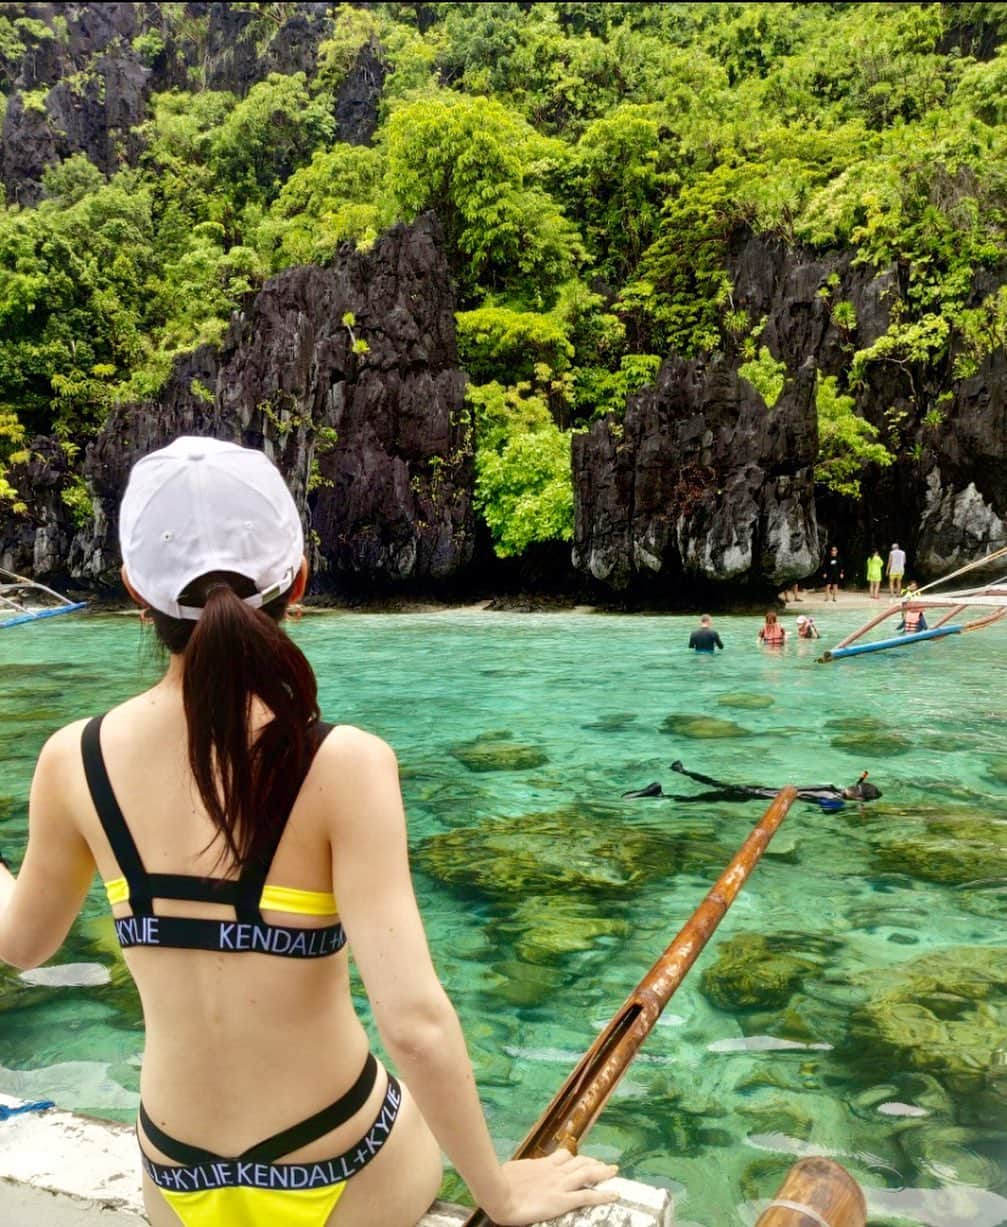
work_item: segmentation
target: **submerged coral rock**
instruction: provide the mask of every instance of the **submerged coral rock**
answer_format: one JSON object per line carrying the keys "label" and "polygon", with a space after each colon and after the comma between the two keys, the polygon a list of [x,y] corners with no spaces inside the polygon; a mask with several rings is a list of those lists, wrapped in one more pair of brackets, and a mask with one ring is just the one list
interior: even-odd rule
{"label": "submerged coral rock", "polygon": [[1001,878],[987,882],[977,883],[968,889],[962,890],[958,896],[959,905],[966,911],[973,914],[1001,921],[1007,921],[1007,880]]}
{"label": "submerged coral rock", "polygon": [[700,980],[700,991],[714,1006],[727,1011],[783,1008],[807,977],[819,974],[821,969],[817,961],[796,955],[779,948],[780,942],[758,934],[742,933],[721,944],[716,962],[705,970]]}
{"label": "submerged coral rock", "polygon": [[670,714],[663,721],[660,727],[660,732],[696,739],[736,738],[750,736],[750,731],[732,721],[716,717],[697,714]]}
{"label": "submerged coral rock", "polygon": [[986,774],[992,779],[998,783],[1003,784],[1007,784],[1007,759],[1003,759],[992,763],[986,767]]}
{"label": "submerged coral rock", "polygon": [[638,717],[636,713],[619,712],[601,715],[594,721],[584,724],[582,728],[608,732],[617,732],[627,727],[636,721]]}
{"label": "submerged coral rock", "polygon": [[491,734],[482,735],[474,740],[454,746],[449,753],[471,771],[482,772],[526,770],[541,766],[549,761],[547,754],[540,748],[513,742],[510,734]]}
{"label": "submerged coral rock", "polygon": [[882,840],[876,850],[877,863],[885,872],[902,872],[923,880],[953,885],[987,882],[1007,877],[1007,822],[992,820],[983,815],[956,815],[950,813],[938,819],[928,821],[920,828]]}
{"label": "submerged coral rock", "polygon": [[888,757],[907,753],[912,747],[911,741],[897,732],[867,730],[860,732],[849,732],[833,737],[830,742],[833,748],[859,755],[868,755],[874,757]]}
{"label": "submerged coral rock", "polygon": [[432,836],[420,848],[415,859],[418,866],[445,883],[471,886],[488,893],[517,899],[527,895],[548,895],[553,899],[564,899],[571,893],[633,892],[646,882],[678,872],[707,871],[724,862],[725,848],[680,831],[670,834],[636,826],[617,825],[608,811],[594,815],[572,806],[557,811],[496,820]]}
{"label": "submerged coral rock", "polygon": [[633,930],[629,921],[611,918],[605,908],[582,898],[535,896],[519,900],[507,920],[494,925],[494,931],[513,941],[516,954],[525,962],[542,963],[570,953],[591,950],[607,939],[629,937]]}
{"label": "submerged coral rock", "polygon": [[954,1094],[970,1095],[988,1086],[994,1049],[1007,1031],[1007,950],[995,947],[956,947],[934,951],[888,970],[880,983],[876,972],[864,972],[858,979],[872,988],[872,996],[851,1016],[851,1038],[865,1051],[880,1049],[896,1062],[895,1068],[925,1071],[936,1077]]}
{"label": "submerged coral rock", "polygon": [[722,706],[748,710],[755,710],[768,708],[775,704],[775,700],[772,696],[742,692],[729,692],[721,695],[717,699],[717,703]]}

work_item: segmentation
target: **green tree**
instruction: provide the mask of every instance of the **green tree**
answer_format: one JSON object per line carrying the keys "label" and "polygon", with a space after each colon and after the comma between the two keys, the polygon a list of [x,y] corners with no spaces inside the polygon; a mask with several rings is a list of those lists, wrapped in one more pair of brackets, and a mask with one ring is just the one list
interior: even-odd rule
{"label": "green tree", "polygon": [[541,185],[543,175],[565,153],[562,144],[540,137],[528,123],[492,99],[443,96],[403,104],[392,113],[387,124],[388,184],[403,214],[412,217],[429,208],[436,209],[444,225],[452,261],[466,299],[489,291],[513,291],[533,305],[547,305],[555,287],[568,278],[584,254],[578,235],[550,194]]}
{"label": "green tree", "polygon": [[476,485],[474,502],[490,529],[498,557],[521,555],[532,543],[573,539],[573,496],[570,466],[570,432],[558,430],[544,401],[521,386],[505,388],[495,383],[469,386],[468,398],[474,409],[476,428]]}
{"label": "green tree", "polygon": [[855,413],[853,397],[839,393],[835,376],[819,376],[816,387],[816,399],[819,439],[819,452],[815,470],[815,479],[834,492],[853,498],[860,498],[863,473],[870,464],[885,468],[893,463],[894,457],[883,444],[877,441],[878,431],[873,425]]}
{"label": "green tree", "polygon": [[214,131],[210,143],[209,164],[238,208],[252,201],[267,202],[273,199],[296,168],[307,163],[313,153],[331,139],[335,126],[328,100],[325,96],[311,97],[303,72],[289,76],[273,73],[252,88]]}
{"label": "green tree", "polygon": [[347,241],[368,245],[394,220],[383,189],[385,162],[382,152],[376,149],[339,143],[326,150],[316,152],[308,165],[299,168],[287,181],[269,211],[257,228],[254,242],[275,269],[303,263],[328,263],[334,258],[340,245]]}

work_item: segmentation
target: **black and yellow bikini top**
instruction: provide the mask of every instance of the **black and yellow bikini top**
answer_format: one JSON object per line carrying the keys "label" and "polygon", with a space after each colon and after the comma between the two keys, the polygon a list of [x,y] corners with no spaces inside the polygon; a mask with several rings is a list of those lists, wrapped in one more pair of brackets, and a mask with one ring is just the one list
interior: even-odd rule
{"label": "black and yellow bikini top", "polygon": [[[339,921],[317,928],[301,928],[269,924],[262,919],[263,909],[313,916],[337,917],[336,898],[329,892],[316,892],[265,884],[285,823],[280,824],[268,854],[244,869],[236,880],[193,875],[148,873],[115,797],[100,745],[100,729],[103,717],[94,717],[82,732],[83,765],[91,797],[123,876],[104,883],[110,904],[129,902],[133,914],[113,921],[121,947],[148,946],[231,952],[255,952],[293,958],[319,958],[337,953],[346,943],[345,931]],[[155,899],[170,899],[228,905],[234,908],[234,920],[156,915],[153,905]],[[332,726],[318,722],[312,726],[304,772],[305,777],[318,748]]]}

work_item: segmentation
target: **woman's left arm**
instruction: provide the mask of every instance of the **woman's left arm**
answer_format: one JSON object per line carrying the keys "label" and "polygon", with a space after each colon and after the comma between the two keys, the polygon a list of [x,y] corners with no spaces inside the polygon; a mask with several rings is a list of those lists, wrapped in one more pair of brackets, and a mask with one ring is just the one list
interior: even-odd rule
{"label": "woman's left arm", "polygon": [[74,820],[67,785],[80,771],[80,724],[61,729],[44,746],[34,771],[29,804],[29,840],[18,877],[0,865],[0,960],[25,970],[45,962],[59,949],[81,907],[95,873],[95,863],[88,846]]}

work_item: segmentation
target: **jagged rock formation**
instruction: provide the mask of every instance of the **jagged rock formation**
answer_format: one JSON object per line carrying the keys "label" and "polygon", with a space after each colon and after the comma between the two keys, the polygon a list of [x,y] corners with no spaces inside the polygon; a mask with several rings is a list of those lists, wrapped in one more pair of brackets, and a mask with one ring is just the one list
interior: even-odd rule
{"label": "jagged rock formation", "polygon": [[923,508],[916,548],[921,572],[936,575],[966,559],[974,558],[1007,543],[1007,403],[1003,392],[1007,378],[1007,355],[1000,349],[987,357],[974,377],[957,383],[950,407],[940,429],[931,436],[920,467],[923,472]]}
{"label": "jagged rock formation", "polygon": [[[267,283],[246,314],[237,318],[222,350],[217,396],[223,418],[237,423],[246,442],[281,437],[286,451],[286,469],[296,494],[312,483],[311,459],[319,457],[311,512],[322,566],[343,589],[356,583],[366,588],[409,581],[421,585],[455,576],[471,559],[474,537],[470,428],[464,404],[465,377],[458,367],[452,299],[438,224],[428,217],[410,226],[396,226],[368,253],[346,253],[335,269],[295,268]],[[354,341],[366,342],[367,354],[354,353]]]}
{"label": "jagged rock formation", "polygon": [[[857,411],[884,433],[892,419],[903,422],[905,457],[888,470],[869,470],[864,481],[864,497],[858,504],[819,495],[818,510],[831,540],[838,540],[847,554],[866,555],[875,544],[885,550],[893,539],[908,547],[914,573],[929,578],[1005,543],[1004,521],[1007,517],[1007,411],[1002,390],[1007,364],[1003,351],[994,351],[970,380],[953,381],[946,371],[919,370],[911,383],[903,364],[874,364],[855,393]],[[854,263],[854,253],[848,251],[811,255],[777,241],[741,233],[733,246],[730,263],[736,305],[746,307],[754,319],[766,317],[765,344],[792,372],[810,358],[824,375],[845,375],[855,350],[870,347],[890,326],[892,304],[905,294],[902,269],[875,270]],[[857,320],[854,332],[846,334],[831,319],[834,302],[852,303]],[[977,276],[972,295],[976,304],[1004,279],[984,272]],[[950,393],[940,426],[927,426],[922,419]]]}
{"label": "jagged rock formation", "polygon": [[813,366],[802,367],[770,413],[759,394],[723,361],[709,363],[671,359],[662,367],[654,387],[630,398],[623,424],[608,420],[595,423],[588,434],[574,437],[573,460],[577,514],[574,548],[574,564],[611,589],[637,591],[670,600],[683,579],[708,583],[782,584],[812,571],[820,555],[811,476],[817,445]]}
{"label": "jagged rock formation", "polygon": [[370,143],[377,127],[379,103],[387,68],[381,57],[381,47],[372,39],[360,49],[353,67],[337,93],[334,110],[337,127],[336,138],[350,144],[365,145]]}
{"label": "jagged rock formation", "polygon": [[[668,601],[694,581],[775,586],[815,573],[826,544],[835,541],[850,559],[897,539],[908,547],[913,574],[935,576],[1004,542],[1007,517],[1007,409],[1002,391],[1007,365],[1003,352],[991,353],[973,378],[953,383],[944,372],[926,372],[912,386],[902,365],[875,363],[855,393],[857,412],[884,432],[892,419],[901,421],[910,456],[886,470],[868,469],[859,503],[814,488],[813,473],[816,451],[815,372],[846,378],[854,351],[869,347],[890,328],[892,305],[904,290],[898,269],[876,271],[855,263],[853,251],[811,253],[741,230],[728,250],[734,308],[765,324],[759,339],[789,371],[789,383],[773,411],[733,373],[741,358],[730,351],[706,364],[669,359],[652,389],[629,401],[624,422],[602,421],[574,440],[573,463],[577,517],[573,563],[606,589]],[[851,303],[857,320],[853,329],[838,327],[833,309],[837,302]],[[950,391],[942,424],[925,426],[924,415]],[[997,285],[976,282],[976,302]]]}
{"label": "jagged rock formation", "polygon": [[[241,96],[271,73],[314,72],[319,44],[332,29],[327,3],[311,2],[285,6],[279,18],[223,3],[188,3],[183,18],[168,16],[160,3],[7,4],[4,15],[27,17],[46,31],[24,34],[28,45],[19,63],[0,62],[0,73],[10,94],[3,122],[0,175],[9,200],[33,206],[43,197],[42,177],[46,167],[76,153],[85,153],[106,175],[135,160],[143,146],[135,128],[145,120],[150,95],[167,89],[191,87],[190,70],[203,72],[207,88],[229,91]],[[374,47],[366,64],[344,84],[336,118],[357,133],[373,134],[383,73]]]}
{"label": "jagged rock formation", "polygon": [[29,459],[15,470],[19,491],[26,507],[25,514],[0,516],[0,566],[17,572],[25,571],[33,575],[65,576],[74,526],[71,510],[61,496],[69,470],[66,453],[55,440],[37,436],[29,443]]}
{"label": "jagged rock formation", "polygon": [[432,589],[463,572],[473,553],[471,429],[464,403],[465,378],[457,363],[452,299],[436,221],[429,217],[391,229],[368,253],[346,250],[334,268],[296,267],[270,280],[235,318],[221,348],[203,347],[179,361],[158,402],[117,407],[88,450],[83,469],[95,508],[92,521],[77,533],[59,493],[64,475],[55,443],[36,440],[31,446],[50,460],[36,472],[12,468],[15,485],[34,484],[36,501],[26,516],[0,519],[0,564],[44,573],[65,570],[60,560],[69,557],[71,574],[100,587],[117,583],[117,508],[133,461],[181,433],[207,434],[263,448],[279,465],[304,513],[316,574],[322,587],[371,592],[404,584]]}
{"label": "jagged rock formation", "polygon": [[272,73],[290,74],[298,72],[313,73],[316,63],[318,45],[331,29],[327,2],[309,2],[297,4],[289,15],[283,15],[264,32],[255,12],[224,3],[211,3],[205,6],[209,18],[207,40],[207,84],[210,89],[227,90],[242,96],[256,83]]}

